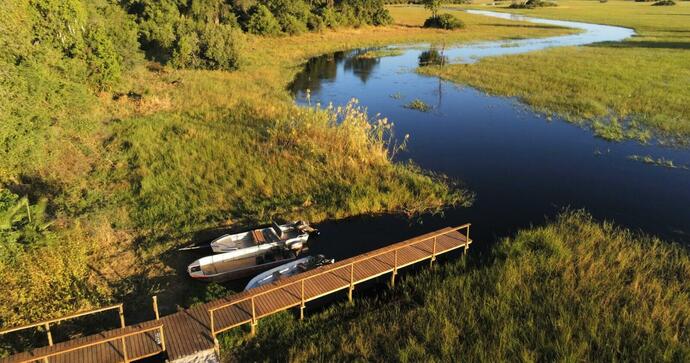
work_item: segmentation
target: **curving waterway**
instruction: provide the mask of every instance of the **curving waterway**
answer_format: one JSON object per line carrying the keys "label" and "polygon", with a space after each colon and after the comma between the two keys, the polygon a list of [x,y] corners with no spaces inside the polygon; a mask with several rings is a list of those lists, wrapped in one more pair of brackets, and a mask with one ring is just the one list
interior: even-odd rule
{"label": "curving waterway", "polygon": [[[690,165],[690,150],[631,142],[609,142],[593,136],[592,132],[558,118],[538,114],[514,99],[487,95],[475,89],[420,75],[414,71],[422,63],[443,59],[452,63],[469,63],[488,56],[502,56],[561,46],[581,46],[604,41],[621,41],[635,34],[633,30],[619,27],[535,18],[484,11],[469,11],[474,14],[581,29],[578,34],[539,39],[527,39],[473,43],[434,49],[425,44],[387,47],[401,50],[401,55],[372,59],[358,58],[366,49],[324,55],[310,60],[291,86],[297,104],[345,105],[354,97],[373,115],[378,114],[394,122],[397,135],[410,134],[407,150],[396,157],[401,160],[410,159],[423,168],[460,180],[478,196],[473,207],[453,209],[440,216],[426,216],[411,222],[398,217],[364,217],[322,224],[322,238],[311,245],[313,253],[323,253],[339,259],[444,226],[473,222],[473,235],[479,243],[486,245],[521,228],[539,224],[554,217],[565,208],[585,208],[596,217],[686,244],[690,243],[690,171],[655,166],[629,159],[635,155],[672,160],[677,165]],[[414,99],[420,99],[433,107],[428,113],[403,107]]]}

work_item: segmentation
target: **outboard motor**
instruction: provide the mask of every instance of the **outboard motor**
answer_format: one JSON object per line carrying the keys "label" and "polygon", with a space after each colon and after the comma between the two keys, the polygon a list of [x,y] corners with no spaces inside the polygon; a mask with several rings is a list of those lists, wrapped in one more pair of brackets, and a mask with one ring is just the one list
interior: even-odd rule
{"label": "outboard motor", "polygon": [[332,264],[336,261],[333,259],[328,259],[323,255],[320,254],[315,257],[314,262],[315,267],[325,266],[326,265]]}

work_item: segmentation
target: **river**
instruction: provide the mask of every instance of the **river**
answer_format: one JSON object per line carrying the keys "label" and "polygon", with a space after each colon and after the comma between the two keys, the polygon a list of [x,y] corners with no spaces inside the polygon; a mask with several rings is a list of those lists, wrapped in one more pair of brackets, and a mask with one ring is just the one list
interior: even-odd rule
{"label": "river", "polygon": [[[401,161],[410,159],[423,168],[461,181],[478,196],[473,207],[450,209],[441,215],[424,216],[410,220],[394,216],[368,216],[320,224],[322,236],[311,245],[312,253],[322,253],[340,259],[441,227],[473,222],[473,236],[480,246],[487,246],[521,228],[544,223],[566,208],[585,208],[596,218],[686,244],[690,243],[690,171],[653,166],[629,158],[633,155],[645,155],[672,160],[678,165],[690,165],[690,151],[655,144],[643,145],[633,141],[611,142],[595,137],[591,131],[556,117],[548,117],[535,112],[515,99],[487,95],[475,89],[420,75],[415,72],[421,59],[426,60],[442,55],[450,63],[469,63],[488,56],[504,56],[560,46],[581,46],[602,41],[621,41],[633,35],[633,30],[619,27],[535,18],[483,11],[471,11],[477,14],[581,29],[579,34],[537,39],[526,39],[451,45],[436,50],[425,44],[386,47],[401,50],[401,55],[365,60],[357,56],[368,50],[360,49],[321,56],[310,60],[290,87],[299,105],[329,104],[344,105],[354,97],[373,115],[379,114],[395,123],[396,135],[410,134],[407,150],[395,157]],[[434,107],[428,113],[403,107],[413,99],[420,99]]]}

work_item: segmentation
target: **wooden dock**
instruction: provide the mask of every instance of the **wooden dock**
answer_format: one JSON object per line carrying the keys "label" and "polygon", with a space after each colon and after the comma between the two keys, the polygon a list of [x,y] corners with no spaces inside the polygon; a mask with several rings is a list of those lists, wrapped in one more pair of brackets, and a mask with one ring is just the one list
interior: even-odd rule
{"label": "wooden dock", "polygon": [[110,363],[127,362],[157,355],[165,357],[172,362],[198,356],[212,356],[218,349],[216,336],[220,333],[248,323],[253,334],[260,319],[269,315],[292,308],[299,308],[303,318],[306,303],[332,293],[347,290],[350,301],[356,284],[390,273],[391,285],[395,285],[395,278],[399,269],[428,259],[432,264],[438,255],[459,249],[467,250],[472,241],[469,237],[470,224],[455,228],[446,228],[290,277],[277,282],[184,310],[158,319],[48,346],[17,354],[0,360],[0,362],[97,362]]}

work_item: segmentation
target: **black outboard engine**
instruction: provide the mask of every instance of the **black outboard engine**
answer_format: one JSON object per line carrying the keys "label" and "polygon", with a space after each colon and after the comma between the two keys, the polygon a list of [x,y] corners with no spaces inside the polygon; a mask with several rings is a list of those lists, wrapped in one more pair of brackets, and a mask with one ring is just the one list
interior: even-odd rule
{"label": "black outboard engine", "polygon": [[328,259],[323,255],[320,254],[315,257],[314,262],[315,267],[325,266],[326,265],[332,264],[336,261],[333,259]]}

